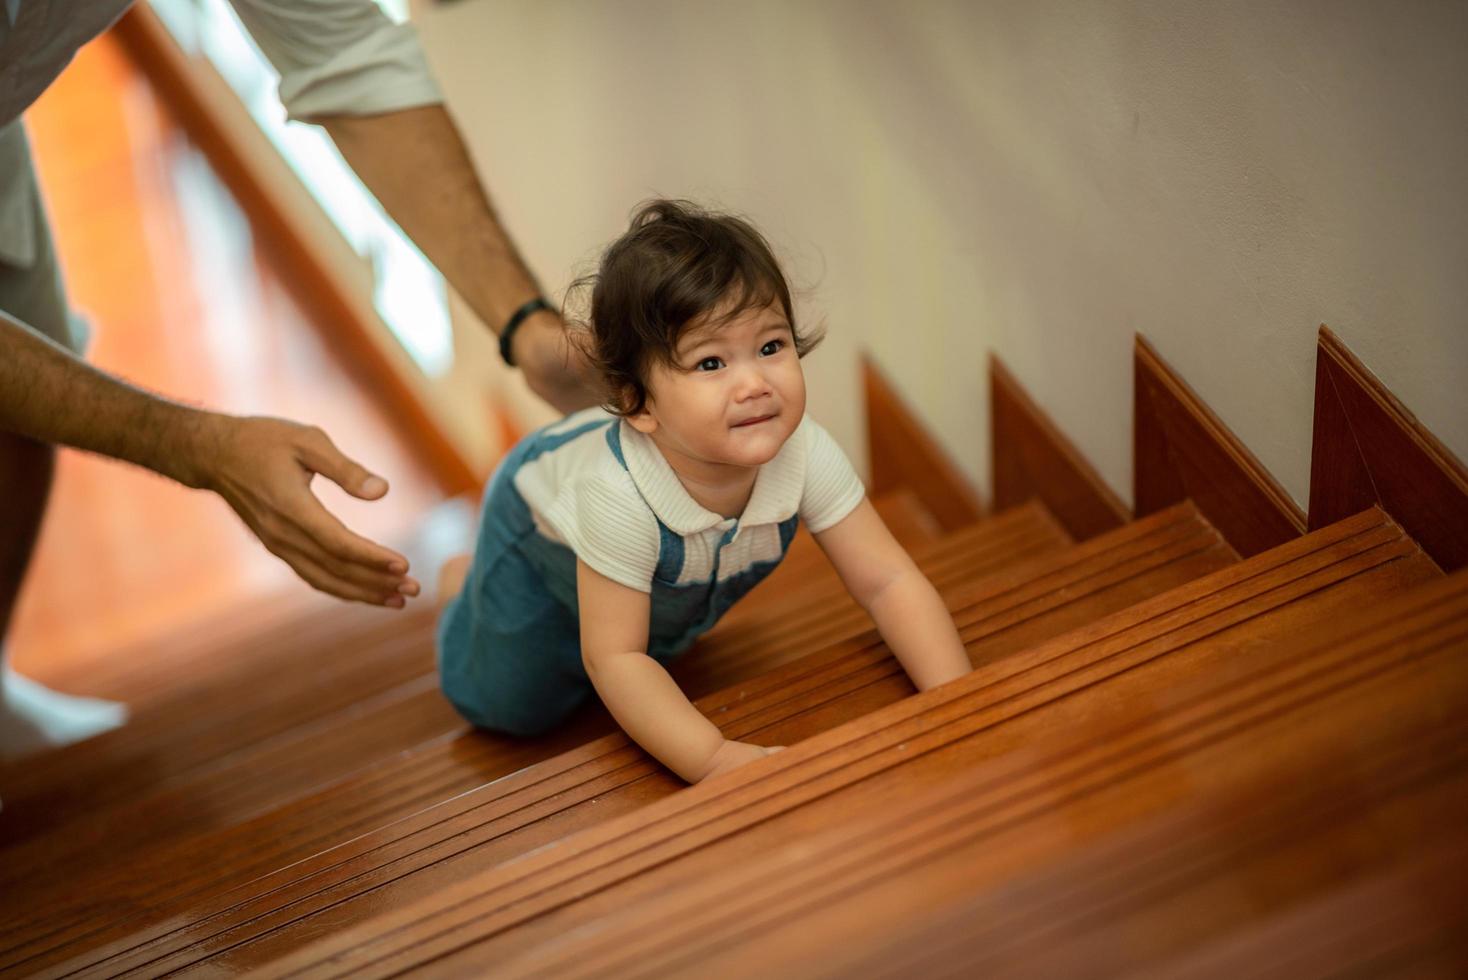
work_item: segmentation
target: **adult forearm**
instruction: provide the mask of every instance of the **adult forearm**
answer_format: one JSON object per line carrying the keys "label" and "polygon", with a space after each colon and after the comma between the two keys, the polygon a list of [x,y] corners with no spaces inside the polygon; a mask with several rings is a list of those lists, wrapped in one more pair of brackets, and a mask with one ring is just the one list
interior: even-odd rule
{"label": "adult forearm", "polygon": [[[496,333],[523,304],[539,295],[540,288],[502,226],[475,171],[459,131],[443,106],[428,106],[364,116],[332,116],[318,118],[351,166],[390,214],[484,322]],[[512,353],[534,391],[565,412],[592,404],[596,399],[584,385],[585,366],[567,343],[559,316],[541,311],[527,319],[514,336]]]}
{"label": "adult forearm", "polygon": [[487,324],[497,330],[519,306],[539,293],[537,284],[504,231],[475,173],[458,130],[441,104],[366,116],[332,116],[319,119],[350,165],[394,219]]}
{"label": "adult forearm", "polygon": [[971,665],[950,613],[937,592],[922,574],[914,572],[893,580],[870,603],[868,611],[884,639],[918,689],[926,690],[964,675],[971,670]]}
{"label": "adult forearm", "polygon": [[323,474],[357,497],[374,500],[388,491],[387,483],[340,453],[322,431],[279,419],[236,417],[197,409],[168,400],[110,377],[0,312],[0,429],[42,442],[70,446],[138,464],[191,487],[216,491],[261,541],[312,586],[342,598],[398,607],[419,590],[402,555],[351,533],[323,508],[309,489],[314,474]]}
{"label": "adult forearm", "polygon": [[31,331],[4,313],[0,313],[0,428],[41,442],[71,446],[138,464],[190,486],[199,486],[204,475],[196,465],[199,441],[209,439],[211,413],[164,399],[99,371],[65,349]]}
{"label": "adult forearm", "polygon": [[586,660],[588,676],[610,712],[628,735],[648,752],[686,781],[694,782],[703,777],[724,740],[720,730],[692,705],[663,667],[645,653],[629,652],[594,656]]}

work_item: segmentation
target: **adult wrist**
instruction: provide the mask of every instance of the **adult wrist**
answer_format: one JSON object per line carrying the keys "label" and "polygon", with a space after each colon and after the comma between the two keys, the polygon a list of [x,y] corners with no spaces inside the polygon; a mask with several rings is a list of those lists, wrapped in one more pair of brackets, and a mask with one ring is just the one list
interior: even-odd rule
{"label": "adult wrist", "polygon": [[511,357],[505,362],[510,366],[518,368],[527,376],[527,380],[533,380],[545,372],[544,333],[551,325],[553,316],[555,324],[559,325],[559,316],[552,311],[547,309],[535,311],[522,322],[514,333],[510,344],[502,349],[502,358],[507,352]]}
{"label": "adult wrist", "polygon": [[161,459],[149,468],[192,489],[216,489],[216,464],[221,456],[221,448],[226,437],[225,426],[233,418],[221,413],[170,404],[172,417],[166,428],[169,434],[159,447]]}
{"label": "adult wrist", "polygon": [[499,332],[499,343],[501,355],[506,364],[512,367],[519,366],[523,363],[515,353],[515,340],[523,324],[533,316],[544,311],[554,312],[554,307],[542,296],[537,296],[523,304],[513,313]]}

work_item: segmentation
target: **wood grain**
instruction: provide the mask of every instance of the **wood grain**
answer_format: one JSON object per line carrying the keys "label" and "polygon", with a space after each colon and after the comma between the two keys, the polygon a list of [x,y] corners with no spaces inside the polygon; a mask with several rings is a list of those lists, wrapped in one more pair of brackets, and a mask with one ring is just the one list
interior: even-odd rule
{"label": "wood grain", "polygon": [[[225,674],[201,670],[201,691],[130,738],[120,732],[102,753],[80,753],[65,768],[91,767],[106,786],[125,781],[133,796],[108,796],[112,806],[83,807],[73,821],[2,855],[0,882],[14,881],[15,889],[1,889],[0,969],[97,932],[100,921],[158,906],[164,896],[220,891],[585,743],[615,730],[610,718],[594,704],[565,731],[543,739],[519,740],[476,732],[450,713],[432,683],[432,619],[345,609],[323,620],[283,624],[252,665],[269,675],[335,641],[352,655],[324,660],[315,685],[278,692],[250,680],[249,661]],[[808,570],[792,608],[785,593],[744,599],[763,613],[732,627],[722,624],[672,667],[675,680],[694,699],[726,692],[699,706],[712,714],[760,689],[759,676],[835,641],[870,634],[871,620],[851,602],[850,615],[830,615],[848,596],[828,562]],[[1063,552],[1071,541],[1039,505],[1020,508],[947,538],[922,544],[926,525],[908,526],[900,517],[905,497],[875,501],[933,582],[946,588],[1002,568],[1023,567],[1026,557]],[[285,799],[372,763],[370,774],[343,780],[341,793],[314,797],[299,808]],[[1192,514],[1169,514],[1152,523],[1156,533],[1191,519],[1195,533],[1217,543],[1216,535]],[[408,749],[410,738],[430,744],[391,761],[373,755],[382,742]],[[1230,561],[1204,547],[1174,569],[1182,575],[1194,561]],[[387,684],[397,675],[400,684],[374,703],[365,684]],[[231,723],[229,699],[242,689],[254,691]],[[75,785],[64,769],[42,784],[62,792]],[[185,751],[162,740],[172,727],[190,737]],[[279,820],[251,819],[251,813],[277,807]],[[1118,555],[1106,574],[1122,574],[1131,566]],[[319,712],[335,709],[320,724],[305,724]],[[108,757],[123,772],[107,780]],[[101,800],[104,787],[87,787],[83,793]],[[209,807],[179,805],[180,800],[209,800]]]}
{"label": "wood grain", "polygon": [[863,358],[862,367],[866,404],[871,480],[870,492],[875,495],[906,487],[912,490],[945,531],[957,530],[981,520],[984,510],[978,495],[947,454],[911,411],[869,358]]}
{"label": "wood grain", "polygon": [[[213,966],[265,962],[329,927],[333,929],[383,906],[402,904],[566,835],[680,792],[681,786],[618,734],[479,790],[248,886],[260,899],[246,903],[240,888],[224,896],[230,904],[211,918],[206,905],[169,915],[169,921],[196,923],[140,947],[135,936],[117,948],[139,947],[105,963],[107,973],[144,961],[174,969],[217,951]],[[1232,554],[1189,504],[1058,555],[1015,564],[986,581],[963,583],[947,593],[965,641],[979,658],[990,660],[1233,561]],[[802,739],[900,700],[912,692],[908,681],[874,634],[866,632],[698,703],[732,737],[783,743]]]}
{"label": "wood grain", "polygon": [[993,507],[997,512],[1033,498],[1041,500],[1073,537],[1081,541],[1121,526],[1131,518],[1123,503],[1040,407],[1033,402],[996,355],[990,355],[990,398],[992,435]]}
{"label": "wood grain", "polygon": [[1374,376],[1324,324],[1319,331],[1309,513],[1309,527],[1321,527],[1368,506],[1379,506],[1394,517],[1444,570],[1453,571],[1468,566],[1468,469]]}
{"label": "wood grain", "polygon": [[[841,813],[878,812],[889,802],[1009,750],[1041,731],[1072,724],[1113,704],[1111,678],[1125,678],[1138,697],[1165,689],[1180,677],[1229,663],[1245,650],[1266,654],[1288,637],[1372,596],[1401,591],[1437,573],[1400,531],[1376,510],[1218,572],[1011,656],[984,664],[967,677],[887,706],[710,784],[691,788],[517,861],[458,880],[411,904],[385,910],[369,925],[343,929],[314,946],[270,964],[279,972],[301,969],[308,976],[384,976],[432,962],[436,969],[465,970],[510,958],[681,876],[705,874],[747,860],[775,835],[785,838],[842,820]],[[1168,654],[1185,649],[1193,653],[1175,660]]]}
{"label": "wood grain", "polygon": [[[1013,809],[996,808],[996,788],[1018,768],[1013,758],[961,774],[936,791],[784,843],[755,861],[648,896],[598,923],[597,931],[547,943],[503,971],[507,976],[672,975],[694,966],[717,975],[872,976],[1124,975],[1189,952],[1196,966],[1221,957],[1196,955],[1201,943],[1241,934],[1251,940],[1220,958],[1263,965],[1324,949],[1341,968],[1364,961],[1339,954],[1367,952],[1351,933],[1375,925],[1374,945],[1384,939],[1383,912],[1418,943],[1444,940],[1443,930],[1462,918],[1468,824],[1467,676],[1457,665],[1468,646],[1468,576],[1413,589],[1382,607],[1363,607],[1298,651],[1278,652],[1235,681],[1200,675],[1149,713],[1083,732],[1060,732],[1019,756],[1088,759],[1092,765],[1050,769],[1052,781]],[[1159,807],[1169,770],[1196,773],[1194,796],[1171,808]],[[1401,876],[1433,883],[1432,888],[1403,890],[1376,910],[1365,899]],[[1285,928],[1301,942],[1262,944],[1271,923]],[[1116,781],[1103,781],[1102,753],[1120,762]],[[1085,843],[1074,828],[1100,821],[1107,828]],[[1455,875],[1432,875],[1424,859],[1443,862]],[[735,937],[757,927],[762,942],[743,945]],[[1340,927],[1309,934],[1304,927],[1323,919]],[[1363,873],[1372,886],[1342,902],[1337,892],[1359,892]],[[1152,799],[1139,813],[1127,797]],[[1211,974],[1259,976],[1255,968]],[[1155,751],[1170,741],[1171,760]],[[1291,905],[1313,906],[1304,917]]]}
{"label": "wood grain", "polygon": [[1305,515],[1253,455],[1164,361],[1143,337],[1136,337],[1134,364],[1134,498],[1136,515],[1142,516],[1183,499],[1192,498],[1204,515],[1244,557],[1251,556],[1298,537],[1306,528]]}

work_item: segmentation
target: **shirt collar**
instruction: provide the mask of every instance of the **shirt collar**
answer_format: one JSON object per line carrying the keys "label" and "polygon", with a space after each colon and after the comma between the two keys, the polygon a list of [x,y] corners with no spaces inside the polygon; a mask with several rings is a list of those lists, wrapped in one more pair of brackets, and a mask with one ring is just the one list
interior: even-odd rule
{"label": "shirt collar", "polygon": [[[723,524],[727,519],[703,507],[688,493],[652,439],[621,420],[619,436],[627,468],[640,493],[662,523],[675,533],[686,535],[698,533]],[[807,427],[805,418],[771,461],[761,466],[749,501],[739,520],[740,527],[782,522],[797,513],[805,482]]]}

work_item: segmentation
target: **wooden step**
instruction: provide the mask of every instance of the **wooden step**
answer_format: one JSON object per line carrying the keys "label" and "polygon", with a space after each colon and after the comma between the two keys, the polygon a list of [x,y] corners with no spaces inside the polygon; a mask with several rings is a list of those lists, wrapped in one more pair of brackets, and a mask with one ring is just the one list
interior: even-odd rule
{"label": "wooden step", "polygon": [[[756,860],[655,894],[580,932],[550,941],[517,963],[496,963],[499,976],[608,977],[699,972],[735,976],[1123,976],[1160,966],[1210,943],[1231,950],[1223,961],[1270,952],[1254,939],[1235,948],[1235,935],[1269,935],[1271,925],[1294,932],[1325,915],[1353,915],[1330,932],[1336,961],[1351,948],[1336,938],[1374,922],[1358,895],[1343,905],[1335,897],[1368,876],[1374,895],[1427,852],[1460,868],[1456,883],[1413,895],[1406,916],[1445,927],[1468,894],[1468,651],[1468,574],[1460,574],[1325,625],[1306,650],[1275,649],[1254,674],[1223,685],[1208,675],[1132,712],[1124,723],[1064,733],[955,778],[938,791],[780,845]],[[1274,944],[1273,955],[1299,954],[1299,944]],[[1298,923],[1292,921],[1300,905],[1313,910]],[[1217,976],[1258,976],[1252,968]],[[1218,951],[1196,961],[1219,965]]]}
{"label": "wooden step", "polygon": [[[560,734],[553,739],[538,743],[476,736],[440,746],[438,770],[449,769],[458,785],[446,786],[440,781],[425,787],[419,764],[403,759],[403,776],[414,781],[406,791],[399,784],[392,790],[377,791],[377,773],[370,774],[362,781],[373,785],[376,806],[399,816],[512,771],[586,740],[567,743]],[[1030,553],[1038,544],[1054,550],[1069,541],[1042,509],[1029,508],[993,522],[987,531],[980,527],[972,528],[954,542],[945,542],[933,553],[936,559],[952,562],[970,548],[987,568],[997,554]],[[722,689],[746,675],[737,660],[702,666],[694,650],[683,660],[693,668],[676,670],[685,688],[696,695]],[[140,881],[153,882],[159,874],[156,865],[146,873],[128,874],[126,886],[109,882],[93,888],[69,888],[63,902],[73,903],[89,893],[109,895],[106,903],[92,902],[117,912],[119,894]],[[248,847],[235,842],[208,851],[212,868],[217,868],[218,853],[249,855],[241,860],[257,859],[277,845],[277,834],[266,834]],[[854,623],[831,622],[826,625],[826,640],[833,640],[852,632],[863,633],[870,629],[870,621]],[[360,803],[349,808],[349,818],[358,831],[382,825],[365,822],[372,811]],[[774,635],[772,651],[778,661],[792,659],[801,648]],[[297,839],[307,833],[319,836],[322,823],[317,813],[296,834]],[[197,875],[199,855],[167,862]],[[595,734],[616,730],[609,718],[599,711],[600,725]],[[57,920],[51,901],[43,925],[48,928]],[[835,591],[843,591],[832,573],[829,584]],[[1028,541],[1013,547],[1016,531]],[[920,564],[928,560],[921,549],[914,549]],[[802,620],[791,618],[787,624],[793,629],[801,626]],[[254,873],[273,870],[280,864],[267,864]],[[128,861],[123,867],[136,868],[138,861]],[[95,909],[87,909],[88,918],[95,919]],[[527,744],[538,750],[526,753]],[[167,850],[177,855],[177,847]]]}
{"label": "wooden step", "polygon": [[[724,615],[715,631],[727,631],[732,625],[751,618],[763,618],[765,608],[788,606],[791,597],[830,582],[836,577],[827,557],[803,524],[793,540],[785,558],[777,569]],[[879,513],[893,534],[915,558],[945,541],[958,539],[942,532],[937,523],[910,491],[898,490],[885,494],[875,502]],[[997,534],[999,529],[1018,523],[1024,525],[1031,539],[1069,544],[1070,539],[1046,509],[1038,508],[1027,511],[1003,514],[963,530],[983,528],[988,535]]]}
{"label": "wooden step", "polygon": [[[165,659],[172,671],[196,675],[187,685],[170,677],[174,697],[136,712],[128,725],[91,740],[0,768],[6,806],[0,813],[0,845],[23,841],[114,802],[191,777],[208,766],[434,673],[434,609],[424,602],[402,613],[345,605],[324,606],[319,602],[310,605],[311,613],[288,618],[256,636],[232,626],[212,651],[193,637],[139,657]],[[913,551],[936,543],[935,523],[911,493],[886,494],[875,506],[900,542]],[[815,561],[828,565],[807,532],[805,548],[795,555],[797,581],[829,582],[834,576],[810,565]],[[1021,530],[1032,538],[1044,537],[1055,524],[1040,510],[1026,512]],[[988,534],[994,537],[1012,522],[998,522]],[[752,594],[744,602],[758,605],[758,597]]]}
{"label": "wooden step", "polygon": [[210,669],[202,683],[189,686],[178,697],[138,713],[119,730],[0,768],[5,805],[0,814],[0,846],[8,847],[144,792],[180,784],[235,754],[269,742],[434,673],[433,612],[425,606],[399,614],[361,607],[319,610],[317,616],[295,621],[285,633],[236,642],[217,651],[229,670]]}
{"label": "wooden step", "polygon": [[[801,524],[781,564],[725,616],[732,615],[759,603],[766,595],[783,595],[791,589],[805,585],[813,575],[820,575],[830,566],[828,561],[806,526]],[[903,488],[882,495],[874,500],[874,505],[891,533],[909,552],[941,541],[945,536],[938,522],[923,506],[913,491]]]}
{"label": "wooden step", "polygon": [[377,919],[337,929],[306,950],[287,952],[266,943],[220,951],[208,967],[221,970],[257,968],[315,976],[381,976],[428,965],[450,972],[503,962],[674,882],[741,865],[786,839],[840,823],[854,814],[879,812],[895,799],[922,793],[962,772],[1054,733],[1116,715],[1122,705],[1147,705],[1185,679],[1210,672],[1222,683],[1248,674],[1255,660],[1343,613],[1441,574],[1380,510],[1371,510],[1012,656],[981,663],[972,675],[877,710],[710,783],[689,788],[510,863],[447,881],[411,903],[378,903]]}
{"label": "wooden step", "polygon": [[1302,977],[1339,977],[1359,973],[1364,963],[1377,978],[1461,978],[1468,969],[1468,842],[1462,829],[1424,847],[1421,856],[1354,886],[1270,919],[1259,926],[1159,965],[1150,975],[1185,980],[1248,977],[1263,980],[1298,980]]}
{"label": "wooden step", "polygon": [[[22,888],[44,868],[53,875],[63,866],[95,882],[101,867],[107,884],[80,889],[70,880],[65,901],[73,903],[92,893],[89,904],[118,909],[119,897],[155,875],[135,876],[129,887],[113,887],[107,867],[136,868],[139,854],[120,862],[109,856],[123,851],[154,850],[175,855],[181,848],[172,839],[235,824],[351,770],[399,749],[468,730],[434,691],[431,675],[404,686],[391,698],[324,721],[318,728],[299,731],[296,740],[281,739],[272,750],[249,753],[170,788],[94,816],[81,835],[75,829],[30,841],[0,873],[0,881],[15,881],[15,892],[29,906],[35,887]],[[451,768],[456,785],[423,787],[424,773],[410,760],[402,760],[402,774],[416,784],[406,792],[400,782],[378,797],[397,817],[616,729],[607,714],[595,705],[567,730],[541,740],[517,740],[479,734],[462,740],[477,745],[466,753],[462,744],[438,744],[441,768]],[[919,562],[961,562],[966,549],[978,556],[976,563],[987,569],[996,559],[1062,548],[1069,540],[1041,508],[1030,508],[965,532],[960,539],[912,549]],[[746,678],[752,668],[732,657],[704,662],[691,650],[674,674],[692,695],[705,695]],[[792,616],[785,625],[802,639],[828,642],[869,631],[871,622],[834,619],[822,623],[817,605],[815,622]],[[759,635],[775,645],[759,660],[761,665],[792,660],[803,651],[791,637],[766,629]],[[845,593],[833,572],[824,574],[830,590]],[[364,772],[361,784],[377,786],[379,772]],[[44,926],[54,923],[54,908],[48,900]],[[209,808],[185,805],[198,798],[212,801]],[[359,823],[366,814],[355,806],[350,817]],[[254,848],[242,851],[244,861],[260,856]],[[310,833],[320,834],[320,820],[310,821]],[[197,857],[186,862],[190,871],[197,871]],[[210,850],[211,868],[221,852]],[[2,927],[0,939],[10,941]]]}
{"label": "wooden step", "polygon": [[66,692],[126,702],[135,714],[147,711],[153,705],[185,693],[212,667],[223,668],[232,658],[220,658],[221,651],[237,649],[241,643],[256,644],[273,637],[285,637],[302,624],[329,612],[349,613],[352,607],[309,589],[297,588],[269,596],[252,598],[224,613],[185,623],[167,637],[69,658],[42,678],[47,685]]}
{"label": "wooden step", "polygon": [[[791,646],[810,649],[810,643],[837,627],[859,631],[870,626],[870,617],[851,597],[828,564],[793,587],[757,596],[751,593],[738,617],[731,613],[706,635],[674,671],[681,683],[693,680],[679,671],[727,670],[732,663],[742,663],[751,675],[788,661]],[[941,591],[965,580],[972,581],[1037,556],[1059,553],[1074,542],[1041,504],[1032,501],[910,552],[933,586]]]}
{"label": "wooden step", "polygon": [[[57,973],[94,965],[99,976],[137,967],[152,973],[179,968],[216,952],[254,964],[390,905],[399,905],[598,822],[678,793],[683,784],[617,734],[499,781],[230,892],[171,910],[163,926],[141,929],[131,922],[127,937],[102,944],[103,934],[65,936],[71,953],[83,941],[95,948],[63,965]],[[959,587],[947,597],[964,638],[976,660],[984,664],[1231,563],[1237,557],[1187,503],[1077,547]],[[790,743],[905,698],[913,690],[873,630],[698,703],[731,737]],[[24,965],[51,961],[46,953]]]}

